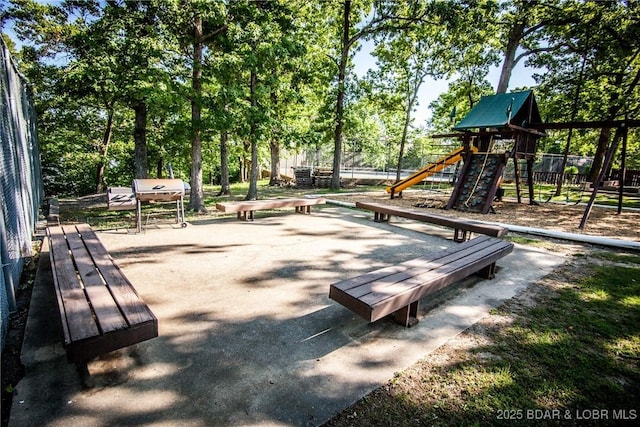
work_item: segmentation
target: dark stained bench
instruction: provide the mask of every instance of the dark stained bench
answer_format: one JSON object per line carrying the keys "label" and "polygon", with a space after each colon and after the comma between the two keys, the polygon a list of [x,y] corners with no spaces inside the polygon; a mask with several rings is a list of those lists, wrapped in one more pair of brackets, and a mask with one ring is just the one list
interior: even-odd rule
{"label": "dark stained bench", "polygon": [[419,221],[447,227],[454,229],[454,241],[461,242],[469,239],[472,233],[482,234],[494,237],[502,237],[508,233],[508,229],[497,225],[486,224],[478,221],[461,219],[429,213],[421,210],[409,209],[382,204],[363,202],[356,202],[356,207],[361,209],[374,211],[374,221],[379,222],[387,222],[391,216],[397,216]]}
{"label": "dark stained bench", "polygon": [[54,225],[60,225],[60,211],[59,204],[58,200],[54,198],[49,198],[47,204],[48,208],[47,215],[47,224]]}
{"label": "dark stained bench", "polygon": [[373,322],[392,313],[396,321],[407,327],[416,324],[420,299],[475,273],[488,280],[495,276],[495,262],[513,251],[513,244],[493,237],[480,236],[455,246],[436,255],[430,255],[410,260],[400,264],[380,269],[330,285],[329,297],[370,322]]}
{"label": "dark stained bench", "polygon": [[227,213],[237,212],[237,219],[254,220],[254,211],[258,210],[275,209],[289,207],[295,207],[296,213],[303,213],[310,214],[312,205],[318,205],[327,203],[325,198],[289,198],[287,199],[272,199],[245,201],[228,202],[218,203],[215,205],[217,210]]}
{"label": "dark stained bench", "polygon": [[48,227],[47,234],[49,241],[51,266],[64,337],[64,343],[69,361],[76,364],[84,380],[88,379],[87,361],[95,357],[158,336],[158,324],[157,319],[113,260],[88,224]]}

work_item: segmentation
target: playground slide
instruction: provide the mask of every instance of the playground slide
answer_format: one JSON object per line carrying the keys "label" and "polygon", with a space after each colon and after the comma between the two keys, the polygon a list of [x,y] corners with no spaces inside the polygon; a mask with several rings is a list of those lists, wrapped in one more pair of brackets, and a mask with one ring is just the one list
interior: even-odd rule
{"label": "playground slide", "polygon": [[[421,182],[429,176],[440,171],[449,166],[454,165],[462,159],[464,152],[464,147],[460,147],[437,160],[436,162],[427,164],[427,166],[411,175],[386,188],[387,193],[394,194],[401,192],[405,189]],[[472,146],[471,149],[474,153],[477,152],[477,148]]]}

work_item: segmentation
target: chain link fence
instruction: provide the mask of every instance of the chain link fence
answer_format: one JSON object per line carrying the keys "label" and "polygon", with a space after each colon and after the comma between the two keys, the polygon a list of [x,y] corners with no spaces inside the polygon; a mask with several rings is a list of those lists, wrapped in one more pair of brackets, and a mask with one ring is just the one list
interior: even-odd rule
{"label": "chain link fence", "polygon": [[9,313],[16,308],[15,293],[18,286],[26,258],[33,255],[32,238],[43,196],[43,191],[34,106],[25,80],[18,71],[2,38],[0,38],[0,59],[2,63],[0,70],[0,97],[1,101],[0,118],[0,203],[2,207],[2,215],[0,219],[0,259],[2,270],[0,277],[0,322],[1,344],[4,348],[5,337]]}

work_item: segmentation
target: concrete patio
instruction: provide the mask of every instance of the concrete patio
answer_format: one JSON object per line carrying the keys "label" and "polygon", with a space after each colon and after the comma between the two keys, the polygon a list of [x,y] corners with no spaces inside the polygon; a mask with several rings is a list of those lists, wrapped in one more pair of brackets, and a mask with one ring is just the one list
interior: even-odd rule
{"label": "concrete patio", "polygon": [[35,285],[23,349],[26,376],[16,387],[10,426],[88,426],[143,425],[165,426],[258,425],[294,426],[319,425],[393,376],[394,372],[406,368],[487,315],[490,309],[520,292],[564,261],[561,255],[518,245],[512,254],[498,262],[499,269],[495,280],[468,279],[422,303],[420,323],[407,330],[386,319],[369,324],[328,298],[329,285],[337,280],[453,246],[452,233],[401,219],[390,224],[373,222],[371,214],[345,208],[327,206],[308,215],[257,212],[255,222],[245,222],[232,218],[189,223],[186,229],[165,225],[136,234],[122,230],[99,232],[100,239],[159,319],[159,337],[104,356],[88,365],[97,387],[83,389],[73,366],[67,363],[62,343],[57,307],[45,256]]}

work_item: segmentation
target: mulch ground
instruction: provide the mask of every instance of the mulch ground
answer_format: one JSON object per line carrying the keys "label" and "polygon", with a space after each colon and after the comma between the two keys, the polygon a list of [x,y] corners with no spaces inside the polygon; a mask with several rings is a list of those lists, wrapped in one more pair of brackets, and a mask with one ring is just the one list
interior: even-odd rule
{"label": "mulch ground", "polygon": [[640,212],[625,210],[619,215],[615,208],[593,207],[588,218],[584,230],[580,230],[579,226],[585,210],[585,205],[554,203],[542,203],[538,205],[530,205],[527,200],[520,204],[514,199],[508,199],[502,202],[495,202],[493,206],[496,213],[483,214],[443,209],[448,200],[448,195],[441,195],[437,193],[418,191],[405,193],[402,198],[391,199],[385,193],[369,194],[341,195],[331,195],[330,198],[348,202],[365,201],[373,201],[398,206],[423,209],[437,214],[465,218],[559,231],[635,241],[640,241]]}

